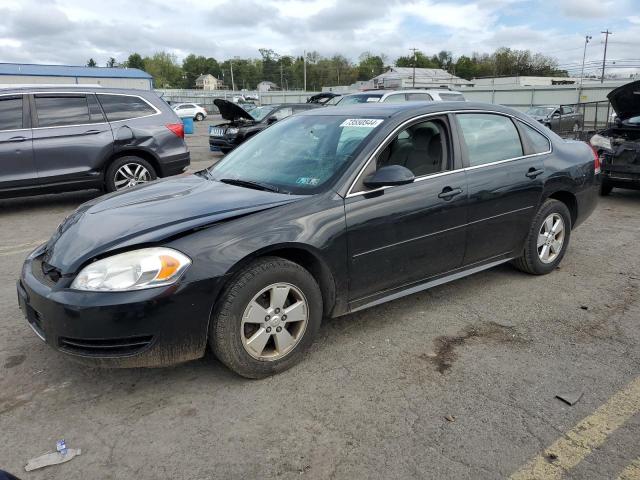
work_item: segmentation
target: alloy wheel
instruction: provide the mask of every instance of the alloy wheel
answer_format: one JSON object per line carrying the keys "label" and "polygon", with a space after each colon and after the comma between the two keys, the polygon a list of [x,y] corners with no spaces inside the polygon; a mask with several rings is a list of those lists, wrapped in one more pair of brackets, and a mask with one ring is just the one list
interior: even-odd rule
{"label": "alloy wheel", "polygon": [[539,231],[537,242],[537,249],[539,258],[544,264],[552,263],[560,254],[563,247],[565,236],[565,224],[562,216],[557,213],[552,213],[543,222]]}
{"label": "alloy wheel", "polygon": [[117,190],[132,187],[142,183],[145,183],[151,180],[151,176],[148,170],[143,165],[136,163],[127,163],[120,167],[115,173],[114,184]]}
{"label": "alloy wheel", "polygon": [[279,360],[293,350],[302,338],[307,327],[309,315],[307,299],[301,291],[293,285],[286,283],[277,283],[268,286],[255,295],[246,307],[241,321],[240,332],[243,346],[249,355],[257,360],[270,361]]}

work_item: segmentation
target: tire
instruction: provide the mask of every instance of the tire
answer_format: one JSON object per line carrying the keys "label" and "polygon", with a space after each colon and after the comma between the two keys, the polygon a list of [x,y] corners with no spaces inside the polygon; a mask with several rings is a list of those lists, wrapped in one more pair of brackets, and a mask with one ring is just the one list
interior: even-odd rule
{"label": "tire", "polygon": [[[518,269],[529,274],[540,275],[549,273],[555,269],[564,256],[569,244],[571,232],[571,215],[566,205],[558,200],[548,199],[542,205],[532,221],[522,256],[516,259],[511,263]],[[545,224],[551,217],[553,226],[559,218],[563,221],[557,228],[556,236],[552,239],[542,232],[548,230],[549,223]],[[545,235],[550,243],[539,246],[538,243]],[[560,228],[562,236],[559,248],[558,246]],[[546,246],[546,260],[543,260],[545,253]]]}
{"label": "tire", "polygon": [[[146,160],[137,156],[123,156],[112,162],[107,169],[105,175],[105,188],[107,192],[112,192],[125,189],[140,184],[155,180],[157,178],[157,174],[153,166]],[[129,167],[128,171],[132,173],[141,172],[134,178],[129,178],[129,182],[123,185],[122,182],[128,177],[124,177],[121,169],[126,166]]]}
{"label": "tire", "polygon": [[195,120],[198,121],[203,121],[205,117],[204,116],[202,113],[197,113],[195,117]]}
{"label": "tire", "polygon": [[[225,289],[215,308],[209,327],[209,344],[216,357],[231,370],[246,378],[259,379],[285,371],[300,361],[306,349],[312,344],[320,326],[323,314],[322,294],[313,276],[300,265],[278,257],[265,257],[255,261],[236,274]],[[304,320],[282,323],[286,320],[285,311],[296,318],[306,318]],[[275,330],[286,336],[281,349],[278,339],[282,337]],[[301,307],[290,308],[299,302],[307,302]],[[253,348],[248,346],[251,339],[255,339]],[[278,297],[285,298],[283,302],[278,301]],[[275,309],[281,304],[282,310]],[[281,293],[274,294],[275,289]]]}
{"label": "tire", "polygon": [[609,184],[604,181],[602,181],[599,192],[601,196],[608,196],[611,192],[613,188],[613,186]]}

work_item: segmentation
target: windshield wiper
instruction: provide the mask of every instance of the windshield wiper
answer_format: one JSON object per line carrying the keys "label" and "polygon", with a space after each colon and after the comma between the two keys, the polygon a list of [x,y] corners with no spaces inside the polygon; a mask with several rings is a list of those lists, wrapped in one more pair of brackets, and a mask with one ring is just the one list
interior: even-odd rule
{"label": "windshield wiper", "polygon": [[247,180],[228,178],[219,179],[220,182],[254,189],[275,192],[279,192],[278,188],[272,185],[265,183]]}

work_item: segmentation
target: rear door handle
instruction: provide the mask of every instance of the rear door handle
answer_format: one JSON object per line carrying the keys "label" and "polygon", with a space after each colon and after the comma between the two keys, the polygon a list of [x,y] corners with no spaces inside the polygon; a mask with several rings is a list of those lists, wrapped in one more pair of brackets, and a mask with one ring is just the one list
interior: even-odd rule
{"label": "rear door handle", "polygon": [[100,132],[100,130],[88,130],[84,132],[83,135],[92,135],[99,134]]}
{"label": "rear door handle", "polygon": [[527,177],[533,179],[542,174],[545,171],[542,169],[536,169],[532,167],[531,167],[526,174]]}
{"label": "rear door handle", "polygon": [[14,136],[16,137],[12,137],[7,140],[9,142],[22,142],[27,140],[27,137],[21,136]]}
{"label": "rear door handle", "polygon": [[457,188],[445,187],[439,195],[438,193],[438,197],[445,200],[449,200],[453,198],[453,197],[462,193],[464,192],[461,188]]}

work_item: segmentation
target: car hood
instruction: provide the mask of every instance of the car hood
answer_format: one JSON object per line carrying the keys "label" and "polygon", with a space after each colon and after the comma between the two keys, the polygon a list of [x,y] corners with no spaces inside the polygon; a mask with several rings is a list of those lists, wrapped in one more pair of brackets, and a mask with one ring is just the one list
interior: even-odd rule
{"label": "car hood", "polygon": [[545,120],[549,118],[549,116],[547,115],[536,115],[528,114],[528,116],[529,116],[535,120],[539,121],[541,120]]}
{"label": "car hood", "polygon": [[214,103],[219,110],[222,118],[231,121],[235,121],[239,119],[244,119],[252,121],[256,120],[250,115],[250,114],[238,105],[234,103],[227,100],[221,99],[215,99]]}
{"label": "car hood", "polygon": [[208,179],[202,173],[157,181],[128,191],[118,192],[85,203],[63,221],[44,248],[44,261],[59,270],[62,275],[76,272],[88,260],[106,253],[136,245],[147,245],[225,220],[239,217],[299,200],[305,196],[287,195],[230,185]]}
{"label": "car hood", "polygon": [[625,120],[640,115],[640,80],[638,80],[621,86],[613,90],[607,95],[612,107],[620,120]]}

